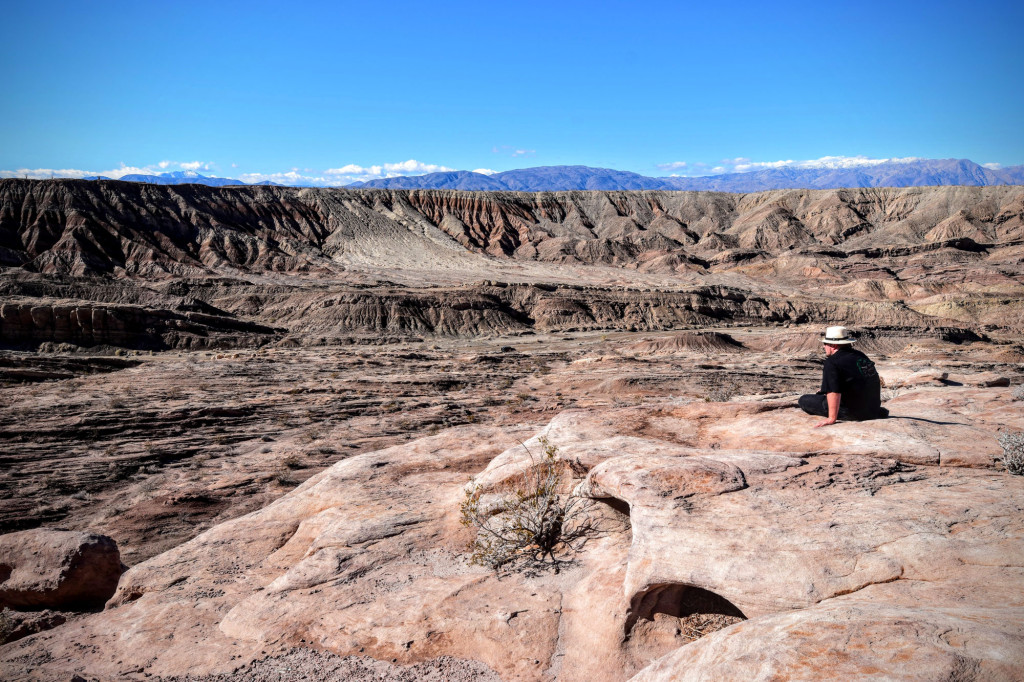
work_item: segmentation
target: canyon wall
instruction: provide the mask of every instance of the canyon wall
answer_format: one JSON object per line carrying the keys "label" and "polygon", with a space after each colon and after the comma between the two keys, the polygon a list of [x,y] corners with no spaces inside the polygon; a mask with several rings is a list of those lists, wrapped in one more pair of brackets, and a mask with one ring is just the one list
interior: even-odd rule
{"label": "canyon wall", "polygon": [[663,329],[721,324],[820,322],[924,328],[951,325],[1016,328],[1024,324],[1024,187],[965,187],[770,191],[751,194],[652,191],[527,193],[250,187],[163,186],[121,182],[2,180],[0,184],[0,343],[29,346],[43,341],[157,347],[260,344],[291,335],[301,342],[338,340],[350,335],[469,335],[579,329]]}

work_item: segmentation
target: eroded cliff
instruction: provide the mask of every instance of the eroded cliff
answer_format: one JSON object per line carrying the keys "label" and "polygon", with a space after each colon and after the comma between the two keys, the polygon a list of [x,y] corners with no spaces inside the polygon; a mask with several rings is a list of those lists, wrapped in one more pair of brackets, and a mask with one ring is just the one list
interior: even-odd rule
{"label": "eroded cliff", "polygon": [[535,330],[614,329],[646,330],[725,324],[820,322],[924,328],[935,326],[1018,327],[1024,324],[1024,188],[974,187],[774,191],[746,195],[686,192],[606,192],[506,193],[246,187],[162,186],[116,182],[0,180],[0,293],[4,298],[0,338],[8,346],[32,346],[45,341],[142,347],[249,346],[290,338],[297,343],[338,342],[354,337],[520,333]]}

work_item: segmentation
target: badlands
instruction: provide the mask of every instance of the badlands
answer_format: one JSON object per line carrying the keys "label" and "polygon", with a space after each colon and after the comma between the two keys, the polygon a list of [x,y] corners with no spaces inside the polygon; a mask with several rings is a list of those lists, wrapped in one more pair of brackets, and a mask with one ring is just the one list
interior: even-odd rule
{"label": "badlands", "polygon": [[[625,192],[508,193],[143,185],[111,181],[0,181],[0,632],[0,678],[15,680],[818,680],[823,679],[1024,680],[1024,479],[1005,470],[999,435],[1024,432],[1024,187],[967,187],[772,191],[759,193]],[[599,530],[557,570],[492,570],[466,561],[475,530],[459,522],[469,482],[497,501],[534,467],[545,443],[554,447],[569,489],[585,500]],[[890,419],[820,427],[794,405],[821,381],[821,332],[828,323],[852,327],[881,373]]]}

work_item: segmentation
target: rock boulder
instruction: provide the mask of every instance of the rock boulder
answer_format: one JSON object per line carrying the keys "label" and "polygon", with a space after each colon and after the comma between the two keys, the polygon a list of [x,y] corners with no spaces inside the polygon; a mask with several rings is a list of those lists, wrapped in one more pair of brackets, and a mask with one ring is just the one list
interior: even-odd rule
{"label": "rock boulder", "polygon": [[66,611],[99,609],[113,595],[122,571],[120,556],[116,543],[110,537],[85,532],[33,529],[0,536],[0,606],[20,610],[56,609]]}

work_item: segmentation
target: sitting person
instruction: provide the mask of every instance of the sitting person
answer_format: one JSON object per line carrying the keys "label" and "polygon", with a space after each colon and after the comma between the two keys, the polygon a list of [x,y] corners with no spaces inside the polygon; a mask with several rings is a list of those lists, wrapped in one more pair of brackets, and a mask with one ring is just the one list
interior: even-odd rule
{"label": "sitting person", "polygon": [[848,330],[840,325],[827,328],[823,342],[826,356],[820,392],[816,394],[802,395],[799,400],[799,407],[809,414],[826,417],[815,428],[835,423],[839,419],[857,421],[888,417],[888,411],[880,405],[880,381],[873,362],[863,353],[852,348],[855,339],[851,337]]}

